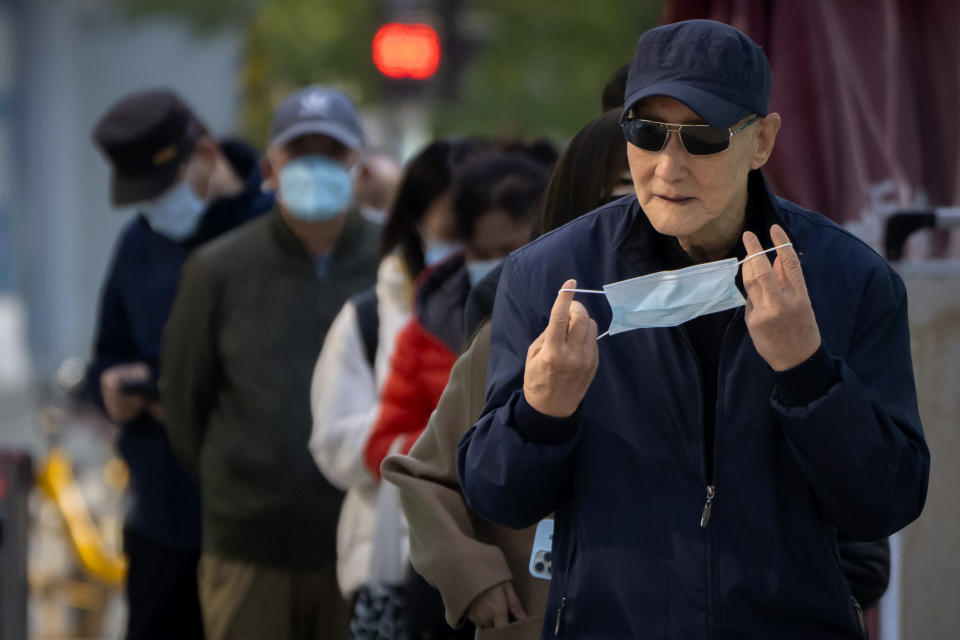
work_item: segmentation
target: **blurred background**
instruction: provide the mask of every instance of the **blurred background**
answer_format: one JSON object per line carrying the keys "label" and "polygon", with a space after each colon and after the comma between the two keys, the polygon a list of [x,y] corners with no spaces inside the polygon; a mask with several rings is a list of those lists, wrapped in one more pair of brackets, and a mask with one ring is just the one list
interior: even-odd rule
{"label": "blurred background", "polygon": [[[272,108],[291,90],[314,82],[343,89],[361,107],[373,146],[402,160],[434,137],[444,135],[547,138],[561,145],[600,110],[601,90],[613,73],[630,59],[638,34],[657,23],[697,17],[720,19],[742,29],[765,48],[773,66],[773,106],[785,119],[776,151],[766,173],[778,193],[838,221],[897,264],[910,289],[915,365],[924,423],[933,456],[930,495],[923,518],[895,539],[892,588],[872,623],[883,639],[947,637],[960,626],[960,513],[946,494],[960,482],[960,244],[955,226],[960,218],[960,126],[960,3],[953,0],[809,0],[598,0],[562,3],[541,0],[65,0],[0,0],[0,517],[3,527],[0,579],[0,640],[30,637],[118,637],[124,615],[119,600],[119,526],[125,477],[112,452],[113,427],[69,394],[82,377],[92,340],[99,291],[117,232],[135,212],[110,208],[108,165],[91,143],[92,126],[109,105],[132,90],[166,86],[182,95],[216,135],[239,134],[262,148]],[[30,616],[21,616],[30,593]]]}

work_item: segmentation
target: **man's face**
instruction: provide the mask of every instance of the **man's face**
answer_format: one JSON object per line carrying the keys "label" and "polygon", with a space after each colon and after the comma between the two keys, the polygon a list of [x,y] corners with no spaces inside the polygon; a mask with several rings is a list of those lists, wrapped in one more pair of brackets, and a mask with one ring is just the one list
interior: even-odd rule
{"label": "man's face", "polygon": [[[677,237],[693,244],[700,244],[717,234],[728,235],[730,227],[741,225],[746,203],[747,172],[763,165],[773,148],[766,116],[733,137],[728,149],[710,156],[694,156],[685,151],[676,133],[670,132],[665,148],[658,152],[646,151],[628,143],[627,148],[629,166],[639,203],[653,226],[659,233]],[[631,111],[631,116],[656,121],[675,124],[703,124],[703,120],[685,105],[671,98],[655,96],[642,100]],[[771,113],[779,126],[779,117]]]}
{"label": "man's face", "polygon": [[273,189],[277,188],[278,175],[285,165],[296,158],[312,155],[321,155],[339,162],[348,168],[353,166],[359,158],[359,154],[331,137],[320,134],[307,134],[295,138],[280,146],[269,147],[267,154],[267,162],[263,164],[262,169],[266,183]]}

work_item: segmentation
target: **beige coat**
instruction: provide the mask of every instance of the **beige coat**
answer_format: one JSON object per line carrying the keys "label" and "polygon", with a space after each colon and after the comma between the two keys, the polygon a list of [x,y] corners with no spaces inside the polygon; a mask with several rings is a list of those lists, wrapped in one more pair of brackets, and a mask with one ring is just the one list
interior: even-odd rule
{"label": "beige coat", "polygon": [[441,592],[446,610],[446,619],[452,626],[460,626],[472,601],[489,588],[512,579],[529,619],[499,629],[478,630],[476,638],[519,639],[535,640],[539,635],[545,609],[549,582],[530,575],[528,568],[535,527],[517,531],[492,524],[470,510],[461,495],[456,474],[456,447],[461,438],[479,417],[483,408],[490,342],[489,320],[479,329],[473,342],[453,367],[448,384],[425,430],[408,455],[393,455],[386,458],[381,468],[383,478],[398,486],[403,510],[409,523],[411,561],[418,572]]}

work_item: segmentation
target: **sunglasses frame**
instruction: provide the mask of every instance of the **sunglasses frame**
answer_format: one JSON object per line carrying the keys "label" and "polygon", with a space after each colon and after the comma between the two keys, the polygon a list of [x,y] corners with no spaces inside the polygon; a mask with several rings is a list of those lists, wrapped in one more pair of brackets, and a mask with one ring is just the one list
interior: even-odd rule
{"label": "sunglasses frame", "polygon": [[[666,147],[671,132],[675,132],[685,152],[690,155],[700,157],[715,155],[729,149],[733,137],[760,119],[760,115],[754,114],[744,124],[737,128],[727,128],[728,134],[727,143],[724,148],[712,153],[702,154],[697,154],[690,152],[683,140],[682,130],[686,128],[709,128],[719,130],[723,128],[713,127],[708,124],[678,124],[661,122],[642,118],[626,118],[621,123],[622,131],[627,142],[643,150],[653,153],[658,153]],[[634,144],[630,139],[627,133],[627,123],[635,121],[643,122],[665,126],[667,131],[660,149],[655,150],[647,150]]]}

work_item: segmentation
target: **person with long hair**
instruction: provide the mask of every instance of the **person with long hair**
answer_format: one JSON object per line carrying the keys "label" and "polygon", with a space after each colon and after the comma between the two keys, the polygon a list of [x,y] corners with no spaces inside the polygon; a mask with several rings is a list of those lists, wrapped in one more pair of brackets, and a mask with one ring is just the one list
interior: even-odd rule
{"label": "person with long hair", "polygon": [[[410,529],[410,558],[416,570],[441,591],[448,624],[455,627],[471,622],[485,638],[504,637],[535,640],[540,634],[549,582],[531,576],[527,566],[534,539],[534,527],[518,531],[480,520],[466,505],[459,489],[454,463],[457,443],[477,418],[483,405],[490,341],[489,318],[500,271],[499,267],[473,287],[465,312],[465,334],[473,336],[467,348],[452,369],[450,379],[425,430],[407,455],[392,455],[385,459],[381,469],[385,479],[397,486]],[[539,231],[545,233],[605,203],[633,192],[631,186],[622,184],[627,171],[626,148],[615,111],[592,120],[575,135],[556,164],[543,197]]]}

